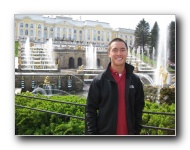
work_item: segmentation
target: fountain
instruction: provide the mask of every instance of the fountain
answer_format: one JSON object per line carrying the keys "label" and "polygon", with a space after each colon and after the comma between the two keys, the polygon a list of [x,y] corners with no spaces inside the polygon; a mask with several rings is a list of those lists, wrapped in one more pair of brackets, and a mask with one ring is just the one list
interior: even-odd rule
{"label": "fountain", "polygon": [[95,76],[104,71],[105,70],[101,67],[98,67],[97,64],[97,49],[95,46],[94,48],[92,44],[90,44],[90,45],[86,47],[85,55],[86,57],[86,65],[81,65],[77,71],[78,74],[82,74],[84,77],[84,82],[87,83],[91,83],[91,82]]}
{"label": "fountain", "polygon": [[25,50],[26,60],[26,64],[27,64],[31,63],[29,62],[30,58],[30,53],[29,55],[30,51],[30,44],[29,37],[27,37],[25,45]]}
{"label": "fountain", "polygon": [[168,84],[169,82],[167,67],[167,63],[168,55],[167,50],[168,46],[167,42],[169,37],[168,36],[168,25],[169,23],[164,20],[160,22],[159,23],[159,36],[158,49],[157,66],[155,73],[155,85],[163,87],[163,86]]}
{"label": "fountain", "polygon": [[21,50],[21,70],[26,71],[46,71],[53,70],[57,71],[58,69],[58,68],[54,61],[53,52],[52,39],[49,39],[49,41],[45,43],[40,45],[34,44],[31,46],[29,37],[27,37],[25,44],[24,50]]}
{"label": "fountain", "polygon": [[[49,75],[48,77],[47,75],[44,80],[43,87],[42,86],[41,88],[39,84],[36,88],[33,89],[32,93],[35,94],[39,93],[45,95],[49,96],[54,95],[71,95],[70,93],[59,89],[60,88],[59,83],[57,87],[55,84],[51,84],[50,79]],[[58,82],[60,81],[60,77],[59,76],[59,80]]]}
{"label": "fountain", "polygon": [[71,94],[65,91],[57,89],[46,89],[39,87],[35,88],[31,93],[36,94],[39,94],[37,93],[48,96],[57,95],[71,95]]}
{"label": "fountain", "polygon": [[91,44],[87,47],[86,48],[86,64],[85,69],[97,69],[97,49],[95,46],[94,48],[92,44]]}

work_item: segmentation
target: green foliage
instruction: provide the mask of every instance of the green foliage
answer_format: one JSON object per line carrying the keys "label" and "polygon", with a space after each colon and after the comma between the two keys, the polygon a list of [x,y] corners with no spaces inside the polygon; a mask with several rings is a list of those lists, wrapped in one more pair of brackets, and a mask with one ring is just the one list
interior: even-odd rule
{"label": "green foliage", "polygon": [[149,37],[150,35],[149,30],[150,28],[149,23],[144,20],[144,17],[138,24],[135,30],[135,44],[136,48],[138,46],[142,46],[142,47],[144,51],[144,46],[149,43]]}
{"label": "green foliage", "polygon": [[175,33],[176,29],[175,23],[176,22],[172,21],[169,26],[169,38],[170,36],[169,41],[169,51],[170,55],[169,56],[169,60],[170,60],[175,63],[175,54],[176,48],[175,50],[176,44],[175,45],[176,39],[176,34],[175,36],[176,32]]}
{"label": "green foliage", "polygon": [[[84,135],[85,127],[84,122],[85,121],[80,119],[72,118],[65,116],[61,116],[56,114],[52,114],[44,112],[36,111],[24,108],[16,107],[15,112],[15,134],[18,135]],[[56,102],[52,102],[43,100],[36,99],[23,97],[19,96],[15,96],[15,104],[43,110],[46,110],[54,112],[59,113],[76,116],[84,118],[84,114],[85,110],[84,106],[77,106],[69,104],[65,104]],[[38,94],[34,97],[41,98],[48,98],[52,100],[56,100],[60,101],[69,102],[80,104],[84,104],[86,103],[86,99],[81,97],[73,96],[55,96],[47,97],[43,95]],[[31,96],[35,96],[34,95],[28,92],[24,93],[22,94],[24,95]]]}
{"label": "green foliage", "polygon": [[15,44],[15,57],[19,56],[18,55],[18,41],[16,41]]}
{"label": "green foliage", "polygon": [[[166,128],[175,129],[175,115],[174,116],[170,115],[154,114],[143,113],[143,115],[142,120],[143,120],[142,124],[148,126],[153,126],[162,128]],[[164,104],[160,105],[156,103],[148,102],[146,100],[144,111],[155,112],[164,112],[176,114],[175,113],[175,104],[167,105],[169,104]],[[141,135],[175,135],[175,131],[161,130],[151,129],[147,129],[143,128],[141,131]]]}
{"label": "green foliage", "polygon": [[[85,121],[80,119],[73,118],[65,116],[60,116],[56,114],[52,114],[44,112],[37,111],[24,108],[16,107],[15,112],[15,134],[18,135],[84,135],[85,129]],[[54,102],[18,96],[15,97],[15,102],[17,105],[21,105],[29,107],[61,113],[75,116],[84,117],[85,108],[82,106],[75,106],[73,105]],[[143,119],[142,123],[143,125],[160,127],[165,128],[171,128],[175,129],[175,116],[155,114],[151,114],[143,113]],[[54,100],[67,102],[71,102],[79,104],[86,104],[86,99],[82,97],[74,96],[52,96],[48,97],[40,94],[34,95],[30,92],[22,93],[22,95],[30,96],[37,98],[47,98],[50,100]],[[175,113],[175,104],[173,103],[169,105],[165,103],[163,104],[159,104],[152,102],[145,101],[144,111],[153,112],[166,112]],[[174,131],[168,131],[153,129],[147,129],[143,128],[140,135],[175,135]]]}

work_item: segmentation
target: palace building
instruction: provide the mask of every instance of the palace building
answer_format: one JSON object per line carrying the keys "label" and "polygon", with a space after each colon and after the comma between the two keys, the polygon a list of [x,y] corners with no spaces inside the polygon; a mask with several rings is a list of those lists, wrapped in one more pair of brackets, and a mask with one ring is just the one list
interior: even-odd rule
{"label": "palace building", "polygon": [[60,63],[60,69],[72,69],[70,68],[76,69],[81,65],[86,63],[85,60],[85,47],[91,44],[97,48],[97,62],[99,67],[105,68],[108,64],[109,60],[106,49],[108,44],[113,38],[118,37],[123,39],[127,43],[129,47],[133,47],[135,38],[134,34],[134,30],[125,28],[117,28],[115,29],[111,27],[110,23],[88,20],[83,21],[80,19],[75,21],[73,18],[60,15],[54,16],[48,15],[50,16],[38,15],[31,15],[15,14],[15,41],[20,40],[23,44],[26,40],[28,36],[29,37],[31,44],[38,43],[38,44],[47,42],[50,38],[53,40],[55,56],[55,60]]}

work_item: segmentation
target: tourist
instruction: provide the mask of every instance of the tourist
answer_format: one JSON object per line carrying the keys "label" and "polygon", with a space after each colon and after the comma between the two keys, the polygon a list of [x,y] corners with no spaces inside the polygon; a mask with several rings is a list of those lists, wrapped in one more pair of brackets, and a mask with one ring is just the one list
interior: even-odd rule
{"label": "tourist", "polygon": [[128,50],[127,44],[123,40],[119,38],[115,38],[109,43],[108,48],[108,54],[111,60],[106,70],[102,73],[96,76],[93,80],[90,86],[87,98],[86,116],[87,130],[87,135],[139,135],[141,130],[142,112],[144,105],[144,95],[143,86],[138,76],[133,73],[134,67],[126,63],[126,61]]}

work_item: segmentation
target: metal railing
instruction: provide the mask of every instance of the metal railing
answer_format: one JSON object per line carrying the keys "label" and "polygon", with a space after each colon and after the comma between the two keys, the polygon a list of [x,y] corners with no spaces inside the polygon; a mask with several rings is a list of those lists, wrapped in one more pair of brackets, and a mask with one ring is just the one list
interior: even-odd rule
{"label": "metal railing", "polygon": [[[52,112],[52,111],[45,110],[34,108],[29,107],[15,104],[16,107],[25,108],[38,111],[45,112],[52,114],[55,114],[63,116],[75,118],[85,120],[85,117],[74,116],[72,115],[64,114],[56,112]],[[44,98],[35,97],[22,95],[17,94],[16,96],[19,96],[29,98],[41,100],[43,100],[47,101],[60,103],[65,104],[69,104],[73,105],[86,107],[86,105],[84,104],[80,104],[71,102],[67,102],[58,100],[55,100]]]}
{"label": "metal railing", "polygon": [[[171,131],[175,131],[175,129],[169,128],[163,128],[159,127],[151,126],[142,125],[143,128],[147,129],[151,129],[162,130]],[[158,115],[164,115],[175,116],[175,114],[174,113],[160,112],[155,112],[143,111],[143,113],[151,114]]]}
{"label": "metal railing", "polygon": [[[37,111],[53,114],[59,115],[61,116],[74,118],[84,120],[85,122],[85,135],[87,132],[86,120],[85,116],[83,117],[71,115],[59,113],[58,112],[54,112],[46,110],[38,109],[39,108],[34,108],[26,106],[22,106],[22,105],[15,104],[16,107],[24,108]],[[78,106],[85,107],[86,110],[86,105],[84,104],[80,104],[71,102],[67,102],[63,101],[55,100],[44,98],[35,97],[22,95],[16,94],[16,96],[19,96],[29,98],[35,99],[48,101],[52,102],[56,102],[64,104],[69,104]],[[175,129],[167,128],[163,128],[159,127],[151,126],[142,125],[143,128],[148,129],[162,130],[169,131],[175,131]],[[143,111],[143,113],[158,115],[166,115],[175,116],[175,114],[173,113],[159,112],[155,112]]]}

